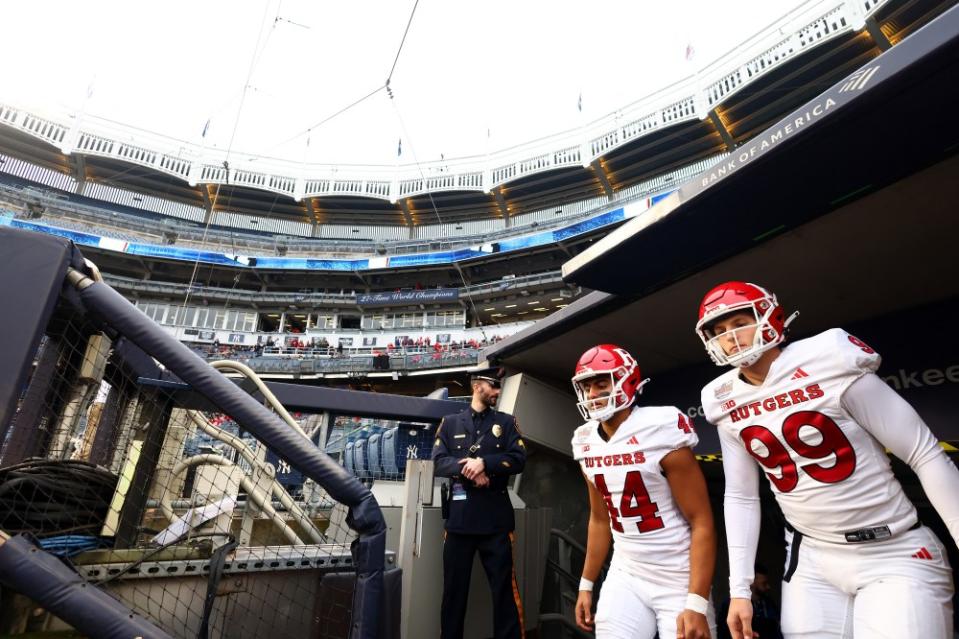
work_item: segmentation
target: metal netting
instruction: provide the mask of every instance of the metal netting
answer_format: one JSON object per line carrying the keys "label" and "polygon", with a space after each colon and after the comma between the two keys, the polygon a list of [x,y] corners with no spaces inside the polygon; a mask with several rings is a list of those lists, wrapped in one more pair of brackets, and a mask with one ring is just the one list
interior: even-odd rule
{"label": "metal netting", "polygon": [[[36,546],[58,557],[89,585],[111,594],[158,629],[154,636],[189,637],[357,637],[353,616],[356,561],[350,545],[357,535],[347,524],[351,511],[287,460],[288,455],[266,444],[199,392],[188,387],[103,323],[82,314],[59,312],[47,326],[10,424],[0,424],[0,530],[7,536],[23,536]],[[0,600],[0,634],[66,630],[72,627],[31,597],[5,589]],[[324,415],[290,414],[267,398],[261,400],[304,447],[318,442]],[[235,364],[225,372],[236,374]]]}

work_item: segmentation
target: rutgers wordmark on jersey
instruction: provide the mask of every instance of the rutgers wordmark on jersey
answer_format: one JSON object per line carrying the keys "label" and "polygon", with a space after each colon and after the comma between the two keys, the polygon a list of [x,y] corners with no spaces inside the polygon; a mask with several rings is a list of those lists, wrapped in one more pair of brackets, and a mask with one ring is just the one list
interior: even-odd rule
{"label": "rutgers wordmark on jersey", "polygon": [[604,498],[608,510],[614,542],[614,562],[629,570],[667,568],[684,574],[688,573],[688,555],[690,543],[689,526],[673,499],[669,485],[660,465],[661,460],[673,450],[697,445],[698,438],[688,417],[675,407],[635,407],[608,442],[601,435],[599,422],[589,421],[575,431],[572,441],[573,454],[586,476]]}
{"label": "rutgers wordmark on jersey", "polygon": [[788,523],[802,534],[818,539],[844,543],[870,540],[848,538],[852,535],[872,534],[877,539],[897,534],[916,523],[918,515],[891,471],[889,459],[881,445],[842,407],[842,395],[853,382],[879,368],[880,356],[862,341],[840,329],[831,329],[816,336],[789,344],[771,366],[764,383],[758,387],[744,382],[734,368],[703,388],[702,403],[708,420],[741,443],[767,476]]}

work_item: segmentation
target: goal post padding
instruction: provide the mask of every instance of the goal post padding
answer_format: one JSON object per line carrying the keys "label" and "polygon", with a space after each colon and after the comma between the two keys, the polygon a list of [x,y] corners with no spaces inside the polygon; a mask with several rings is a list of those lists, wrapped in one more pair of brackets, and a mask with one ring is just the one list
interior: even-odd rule
{"label": "goal post padding", "polygon": [[385,558],[386,526],[382,513],[370,490],[312,443],[181,343],[148,319],[128,301],[106,284],[85,279],[80,284],[80,298],[86,309],[151,356],[262,442],[281,458],[325,489],[332,498],[348,507],[347,524],[359,534],[350,550],[356,572],[351,639],[372,639],[376,637],[380,605],[383,597],[383,574]]}
{"label": "goal post padding", "polygon": [[82,267],[83,259],[75,247],[66,239],[0,226],[0,253],[2,257],[3,275],[0,279],[0,298],[3,302],[5,318],[2,323],[11,330],[0,330],[0,407],[0,445],[4,441],[7,431],[14,418],[20,390],[26,382],[32,367],[32,363],[45,329],[57,303],[64,285],[64,276],[68,266]]}
{"label": "goal post padding", "polygon": [[171,639],[168,634],[118,600],[113,594],[88,583],[83,577],[57,557],[41,550],[25,535],[17,535],[0,544],[0,583],[15,584],[17,591],[33,600],[45,609],[68,621],[71,626],[84,635],[106,639],[131,639],[138,636],[144,639]]}

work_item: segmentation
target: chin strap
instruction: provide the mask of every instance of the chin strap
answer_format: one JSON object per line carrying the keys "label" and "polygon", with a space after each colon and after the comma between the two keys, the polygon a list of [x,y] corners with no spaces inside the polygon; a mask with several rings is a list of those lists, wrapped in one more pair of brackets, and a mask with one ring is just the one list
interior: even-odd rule
{"label": "chin strap", "polygon": [[784,332],[795,319],[800,315],[800,311],[794,311],[785,321],[783,327]]}

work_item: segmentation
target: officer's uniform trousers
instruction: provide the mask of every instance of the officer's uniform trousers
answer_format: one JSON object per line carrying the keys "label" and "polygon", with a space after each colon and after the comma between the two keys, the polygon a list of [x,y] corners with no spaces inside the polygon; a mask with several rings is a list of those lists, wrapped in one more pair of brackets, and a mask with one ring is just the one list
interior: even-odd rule
{"label": "officer's uniform trousers", "polygon": [[[474,555],[478,552],[489,582],[492,593],[494,637],[498,639],[516,639],[524,636],[522,606],[515,576],[513,550],[514,514],[507,490],[509,475],[521,472],[525,463],[525,448],[512,416],[490,409],[478,414],[470,409],[445,418],[438,429],[432,455],[436,476],[449,477],[452,485],[444,544],[444,585],[441,615],[441,638],[460,639],[463,633]],[[486,474],[490,479],[489,486],[479,488],[459,474],[462,466],[458,461],[466,457],[481,457],[484,461]]]}

